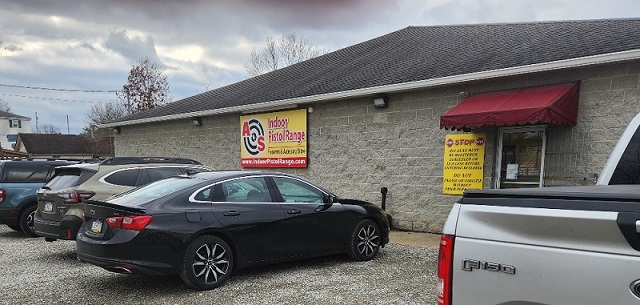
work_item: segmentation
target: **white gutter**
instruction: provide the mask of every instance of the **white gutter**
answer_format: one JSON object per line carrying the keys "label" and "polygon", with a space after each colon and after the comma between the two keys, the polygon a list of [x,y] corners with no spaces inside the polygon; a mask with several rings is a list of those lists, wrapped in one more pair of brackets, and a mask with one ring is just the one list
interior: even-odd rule
{"label": "white gutter", "polygon": [[110,123],[98,125],[99,128],[107,128],[173,120],[240,112],[254,112],[266,109],[276,109],[282,107],[287,107],[298,104],[305,104],[363,96],[379,94],[384,94],[447,85],[451,84],[532,73],[616,62],[636,59],[640,59],[640,50],[625,51],[543,63],[486,71],[430,79],[412,82],[359,89],[302,97],[245,105],[170,115],[139,119],[114,123]]}

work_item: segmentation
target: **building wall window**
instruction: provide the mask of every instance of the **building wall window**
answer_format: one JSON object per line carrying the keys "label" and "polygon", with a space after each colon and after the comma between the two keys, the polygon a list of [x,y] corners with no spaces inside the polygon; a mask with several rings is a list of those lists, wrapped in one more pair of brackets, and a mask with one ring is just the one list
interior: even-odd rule
{"label": "building wall window", "polygon": [[8,135],[7,136],[7,141],[10,142],[17,142],[18,135],[16,134],[10,134]]}
{"label": "building wall window", "polygon": [[539,187],[543,186],[546,137],[546,126],[529,126],[525,127],[500,128],[500,133],[496,166],[495,172],[496,178],[496,188],[508,188]]}
{"label": "building wall window", "polygon": [[12,119],[10,120],[9,121],[9,127],[12,128],[21,128],[21,121],[17,119]]}

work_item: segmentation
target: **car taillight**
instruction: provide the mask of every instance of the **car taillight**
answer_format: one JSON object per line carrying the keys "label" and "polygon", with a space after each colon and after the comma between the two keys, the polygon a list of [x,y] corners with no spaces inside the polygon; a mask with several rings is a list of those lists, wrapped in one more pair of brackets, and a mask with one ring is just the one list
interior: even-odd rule
{"label": "car taillight", "polygon": [[111,217],[106,219],[107,224],[112,227],[117,228],[133,230],[140,231],[146,227],[151,221],[153,217],[149,215],[143,216],[135,216],[115,217]]}
{"label": "car taillight", "polygon": [[4,188],[0,188],[0,203],[4,202],[4,201],[6,197],[6,190]]}
{"label": "car taillight", "polygon": [[57,193],[57,197],[63,198],[65,203],[78,203],[82,201],[80,200],[87,199],[88,199],[94,196],[96,194],[93,192],[80,192],[72,191],[70,192],[61,192]]}
{"label": "car taillight", "polygon": [[453,254],[453,249],[455,236],[451,235],[442,235],[439,248],[437,278],[437,296],[439,305],[451,305],[452,289]]}

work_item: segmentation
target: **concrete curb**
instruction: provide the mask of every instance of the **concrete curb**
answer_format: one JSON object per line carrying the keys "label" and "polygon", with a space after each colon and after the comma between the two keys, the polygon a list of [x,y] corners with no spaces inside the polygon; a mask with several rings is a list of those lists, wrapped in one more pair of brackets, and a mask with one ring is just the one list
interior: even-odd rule
{"label": "concrete curb", "polygon": [[402,231],[392,230],[390,233],[390,243],[404,245],[426,248],[438,249],[440,241],[440,235],[438,234],[420,232]]}

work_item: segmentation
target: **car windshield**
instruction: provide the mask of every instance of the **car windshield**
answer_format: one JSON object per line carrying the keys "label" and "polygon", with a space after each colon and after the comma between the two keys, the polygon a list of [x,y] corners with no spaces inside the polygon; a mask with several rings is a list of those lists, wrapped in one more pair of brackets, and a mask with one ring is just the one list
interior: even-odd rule
{"label": "car windshield", "polygon": [[138,188],[133,189],[120,194],[116,195],[108,200],[109,202],[124,206],[140,206],[148,202],[186,188],[188,187],[202,182],[203,180],[199,179],[195,179],[183,176],[177,176],[157,181]]}

